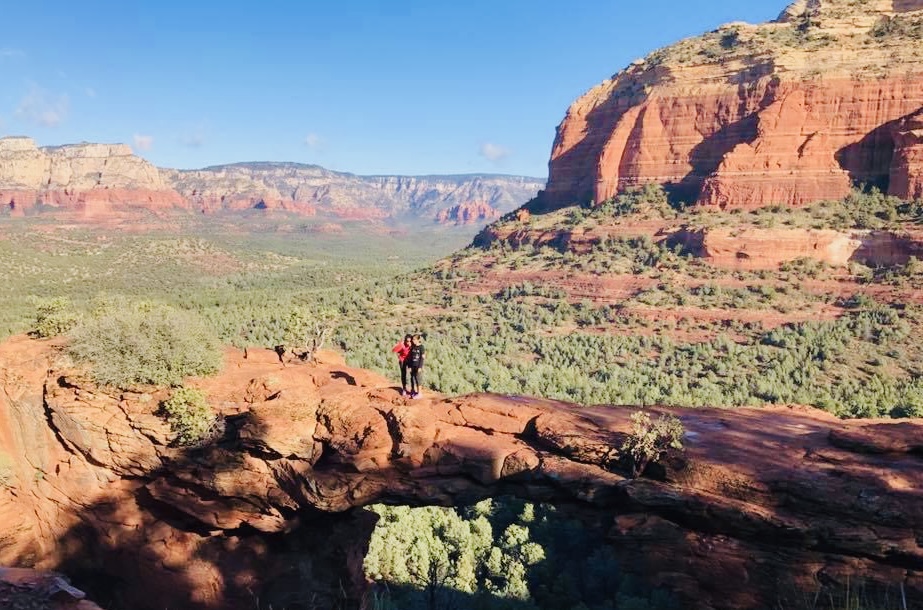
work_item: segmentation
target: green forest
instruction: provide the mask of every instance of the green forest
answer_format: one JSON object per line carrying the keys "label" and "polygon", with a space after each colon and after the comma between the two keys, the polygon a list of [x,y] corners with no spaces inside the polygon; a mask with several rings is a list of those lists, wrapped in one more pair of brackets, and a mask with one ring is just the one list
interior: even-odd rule
{"label": "green forest", "polygon": [[531,504],[514,498],[487,499],[475,505],[458,509],[375,506],[371,509],[380,516],[365,562],[366,573],[376,582],[388,584],[373,591],[375,606],[381,610],[617,610],[681,609],[681,605],[667,591],[646,589],[630,574],[621,569],[612,547],[605,540],[605,524],[588,523],[563,516],[552,506]]}

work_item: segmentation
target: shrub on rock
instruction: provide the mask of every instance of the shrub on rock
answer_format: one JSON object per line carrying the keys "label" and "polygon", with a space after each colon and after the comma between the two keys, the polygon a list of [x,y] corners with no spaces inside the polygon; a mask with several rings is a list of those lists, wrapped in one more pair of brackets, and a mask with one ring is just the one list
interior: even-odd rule
{"label": "shrub on rock", "polygon": [[677,417],[670,415],[662,415],[656,420],[652,420],[649,414],[643,411],[638,411],[631,415],[632,427],[632,432],[626,439],[622,446],[621,451],[630,461],[634,477],[640,476],[648,465],[657,461],[670,449],[682,450],[682,439],[685,433],[684,427]]}
{"label": "shrub on rock", "polygon": [[175,390],[170,398],[161,404],[162,412],[176,435],[174,442],[178,445],[185,446],[195,445],[208,440],[220,432],[219,419],[208,404],[204,393],[200,390],[192,388],[180,387]]}
{"label": "shrub on rock", "polygon": [[124,388],[145,384],[179,386],[186,376],[213,374],[220,368],[221,356],[218,341],[213,331],[197,315],[165,305],[146,302],[136,303],[117,302],[102,306],[72,331],[69,352],[77,360],[90,365],[93,377],[97,383]]}
{"label": "shrub on rock", "polygon": [[46,299],[38,299],[35,304],[36,308],[35,315],[32,325],[34,335],[41,338],[52,337],[66,333],[76,326],[80,321],[80,316],[74,309],[69,299],[61,297]]}

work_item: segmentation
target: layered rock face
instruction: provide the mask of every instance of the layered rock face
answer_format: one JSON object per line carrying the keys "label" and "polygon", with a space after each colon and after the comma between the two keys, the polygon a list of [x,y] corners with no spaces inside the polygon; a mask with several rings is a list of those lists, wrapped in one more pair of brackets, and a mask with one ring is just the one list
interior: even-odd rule
{"label": "layered rock face", "polygon": [[27,212],[38,204],[80,211],[87,215],[106,213],[115,208],[135,206],[156,210],[189,207],[180,195],[163,181],[157,168],[134,154],[127,145],[84,144],[56,147],[38,148],[31,139],[19,137],[0,138],[0,205],[16,214]]}
{"label": "layered rock face", "polygon": [[912,228],[900,230],[847,230],[792,228],[762,228],[751,225],[725,226],[697,228],[662,220],[644,220],[615,224],[602,223],[588,227],[566,228],[559,227],[534,229],[511,223],[489,225],[474,238],[473,245],[487,249],[496,241],[517,248],[527,244],[537,248],[548,247],[583,255],[603,246],[610,239],[645,237],[671,248],[681,245],[687,254],[700,258],[714,266],[727,269],[776,270],[782,264],[802,259],[815,260],[834,267],[845,267],[854,262],[873,268],[905,265],[913,258],[923,261],[923,230]]}
{"label": "layered rock face", "polygon": [[455,206],[470,206],[474,202],[481,202],[491,210],[482,212],[484,221],[511,210],[533,197],[543,185],[542,180],[513,176],[363,176],[331,171],[317,166],[288,163],[244,163],[188,171],[163,170],[164,179],[204,212],[226,209],[238,210],[258,206],[314,214],[317,210],[343,218],[420,218],[455,224],[451,211]]}
{"label": "layered rock face", "polygon": [[278,210],[314,217],[318,212],[344,219],[372,219],[423,220],[451,224],[483,223],[513,209],[532,198],[543,185],[543,181],[527,177],[483,175],[440,176],[360,176],[327,170],[322,167],[287,163],[248,163],[189,170],[159,169],[134,154],[126,144],[84,144],[38,148],[29,137],[0,137],[0,213],[23,215],[41,205],[77,212],[85,217],[100,218],[128,209],[166,210],[174,209],[204,213],[250,210]]}
{"label": "layered rock face", "polygon": [[873,268],[906,265],[912,257],[923,260],[923,232],[901,232],[853,230],[849,232],[818,229],[769,229],[749,228],[743,229],[717,228],[697,231],[680,231],[664,238],[669,243],[679,241],[687,245],[691,253],[718,267],[757,270],[763,269],[770,270],[778,269],[781,264],[802,259],[816,260],[835,267],[845,267],[851,262],[857,262]]}
{"label": "layered rock face", "polygon": [[755,26],[738,22],[652,53],[588,92],[573,104],[558,129],[549,165],[550,175],[546,192],[533,208],[546,211],[589,200],[604,201],[625,188],[651,182],[666,184],[678,199],[711,206],[752,208],[775,204],[797,205],[844,196],[854,185],[871,184],[903,198],[918,197],[923,173],[920,151],[919,111],[923,105],[923,49],[918,42],[923,30],[923,3],[913,0],[854,2],[847,0],[812,0],[794,3],[776,22]]}
{"label": "layered rock face", "polygon": [[690,608],[772,608],[789,593],[814,590],[818,581],[902,586],[910,608],[923,608],[923,549],[917,536],[923,524],[923,422],[841,421],[813,411],[793,409],[676,410],[685,427],[685,453],[672,455],[645,478],[626,479],[620,448],[631,426],[629,408],[587,408],[539,399],[486,395],[404,401],[389,381],[323,353],[317,365],[283,366],[272,351],[228,352],[223,374],[196,383],[227,419],[226,435],[216,444],[191,451],[171,447],[172,432],[154,412],[167,391],[117,393],[93,386],[73,370],[57,369],[49,345],[17,337],[0,346],[0,370],[5,371],[0,398],[0,449],[14,459],[0,491],[0,515],[7,535],[0,537],[0,563],[63,569],[91,566],[110,583],[129,583],[108,592],[135,608],[253,608],[273,580],[297,571],[280,554],[280,540],[303,537],[301,597],[334,607],[318,571],[340,562],[334,583],[362,583],[361,559],[371,524],[355,520],[339,528],[326,516],[374,502],[456,505],[503,493],[580,508],[611,520],[610,540],[623,561],[653,583],[675,589]]}
{"label": "layered rock face", "polygon": [[498,219],[501,215],[500,212],[489,204],[482,202],[468,202],[451,207],[443,210],[438,213],[435,219],[436,223],[445,224],[465,225],[485,222]]}
{"label": "layered rock face", "polygon": [[894,133],[895,147],[891,170],[892,181],[889,187],[892,193],[905,199],[918,199],[923,198],[923,171],[919,171],[923,166],[923,108],[919,111],[903,119],[895,126]]}

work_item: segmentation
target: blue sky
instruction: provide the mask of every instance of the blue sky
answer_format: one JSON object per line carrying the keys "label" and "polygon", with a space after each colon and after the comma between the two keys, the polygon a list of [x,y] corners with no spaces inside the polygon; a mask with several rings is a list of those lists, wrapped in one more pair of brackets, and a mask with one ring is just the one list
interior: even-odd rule
{"label": "blue sky", "polygon": [[785,6],[785,0],[707,0],[615,0],[580,2],[541,0],[381,0],[222,2],[115,0],[55,1],[12,2],[3,8],[4,36],[0,44],[0,135],[32,135],[41,146],[83,141],[130,143],[139,154],[160,166],[190,168],[239,161],[298,161],[361,174],[504,173],[544,176],[556,126],[574,98],[634,60],[663,45],[734,20],[757,22],[774,18]]}

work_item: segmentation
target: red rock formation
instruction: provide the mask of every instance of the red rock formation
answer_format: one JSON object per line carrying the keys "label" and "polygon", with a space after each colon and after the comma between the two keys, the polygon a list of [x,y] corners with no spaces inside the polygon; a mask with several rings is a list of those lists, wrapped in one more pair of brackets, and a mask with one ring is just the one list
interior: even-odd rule
{"label": "red rock formation", "polygon": [[922,110],[900,121],[893,131],[895,147],[890,176],[890,192],[896,196],[905,199],[923,199],[923,109]]}
{"label": "red rock formation", "polygon": [[913,228],[899,231],[778,228],[762,228],[746,224],[698,229],[660,219],[632,220],[614,219],[571,228],[560,228],[560,223],[551,221],[549,226],[533,227],[522,221],[493,224],[485,228],[474,240],[474,245],[485,248],[498,241],[514,248],[530,245],[537,248],[550,247],[582,254],[600,246],[610,239],[646,237],[657,243],[666,243],[670,248],[681,243],[687,252],[717,267],[754,270],[765,269],[778,269],[781,264],[805,258],[840,267],[856,262],[872,267],[889,267],[907,264],[912,256],[923,261],[923,231]]}
{"label": "red rock formation", "polygon": [[[784,408],[674,411],[686,427],[685,454],[672,456],[651,478],[625,479],[618,451],[630,427],[629,408],[583,408],[548,400],[486,395],[404,401],[388,381],[323,353],[315,366],[282,366],[272,351],[229,352],[222,375],[196,382],[228,419],[227,437],[218,445],[188,452],[170,446],[171,432],[153,412],[165,392],[115,393],[90,385],[73,371],[47,371],[53,354],[45,344],[18,337],[0,346],[0,371],[5,371],[0,401],[0,449],[15,458],[15,485],[1,488],[0,517],[25,526],[0,539],[0,562],[57,566],[70,559],[93,560],[117,581],[133,583],[125,595],[139,608],[183,607],[245,608],[286,563],[270,550],[268,535],[330,532],[307,547],[321,554],[346,530],[368,536],[368,523],[349,522],[336,530],[321,512],[340,512],[372,502],[454,504],[493,494],[511,493],[535,500],[575,503],[612,519],[611,539],[618,554],[651,581],[677,590],[692,608],[768,608],[778,601],[780,581],[812,591],[816,578],[844,583],[849,579],[904,586],[910,608],[923,608],[923,551],[917,537],[923,525],[923,422],[840,421],[817,411]],[[334,561],[361,553],[361,541],[353,540]],[[312,564],[330,567],[330,558]]]}
{"label": "red rock formation", "polygon": [[[733,23],[698,38],[686,40],[639,61],[575,101],[559,128],[551,155],[549,184],[536,209],[549,210],[592,199],[602,202],[628,187],[653,182],[668,185],[677,197],[691,202],[722,207],[754,208],[774,204],[797,205],[845,196],[854,184],[867,183],[888,187],[898,197],[915,194],[923,167],[919,150],[919,133],[911,117],[923,104],[923,73],[913,28],[923,20],[922,6],[915,2],[848,2],[844,0],[821,0],[794,4],[783,21],[757,26]],[[889,19],[893,29],[875,29],[881,19]]]}
{"label": "red rock formation", "polygon": [[751,269],[777,269],[781,264],[799,259],[811,259],[833,266],[842,267],[853,261],[872,267],[887,267],[906,264],[912,256],[923,260],[923,232],[909,233],[896,233],[884,231],[858,231],[845,232],[832,230],[733,228],[724,227],[704,230],[676,237],[692,246],[693,252],[717,267]]}
{"label": "red rock formation", "polygon": [[808,258],[836,266],[845,266],[863,243],[853,235],[831,230],[781,230],[749,228],[745,229],[717,228],[700,232],[698,254],[716,266],[723,267],[755,269],[777,269],[781,263],[803,258]]}
{"label": "red rock formation", "polygon": [[472,201],[487,201],[495,208],[504,212],[514,209],[532,197],[544,183],[540,180],[513,176],[361,176],[328,170],[318,166],[289,163],[240,163],[194,170],[161,170],[165,180],[204,211],[251,208],[262,201],[265,208],[313,215],[315,211],[331,217],[362,220],[412,216],[434,218],[442,209]]}
{"label": "red rock formation", "polygon": [[[313,166],[285,163],[240,164],[187,171],[157,168],[134,154],[126,145],[89,143],[39,148],[30,138],[0,137],[0,214],[22,215],[42,205],[68,212],[79,218],[102,220],[139,210],[190,210],[205,214],[226,211],[266,210],[314,217],[320,211],[330,217],[354,220],[374,220],[411,215],[432,218],[442,208],[470,201],[490,201],[493,208],[510,211],[531,198],[543,184],[538,179],[510,176],[358,176]],[[486,206],[482,211],[459,212],[462,222],[482,222],[496,217]]]}
{"label": "red rock formation", "polygon": [[36,191],[21,189],[0,189],[0,212],[7,211],[13,216],[23,216],[27,210],[32,209],[36,205],[38,194]]}
{"label": "red rock formation", "polygon": [[[756,208],[769,204],[801,205],[824,199],[838,199],[848,194],[854,184],[888,184],[892,172],[891,161],[897,150],[894,134],[888,124],[917,109],[923,101],[923,74],[913,82],[905,79],[864,83],[826,81],[819,84],[780,86],[769,105],[757,113],[757,133],[752,142],[738,144],[723,157],[714,173],[704,179],[699,203],[724,207]],[[923,169],[923,165],[910,167],[906,164],[898,171],[913,172]],[[888,192],[901,195],[896,184]]]}
{"label": "red rock formation", "polygon": [[131,149],[125,145],[81,144],[60,147],[38,148],[29,138],[0,138],[0,206],[17,215],[25,213],[39,204],[79,213],[90,217],[107,214],[120,209],[147,209],[157,211],[189,207],[181,195],[164,183],[157,169],[146,161],[132,154]]}
{"label": "red rock formation", "polygon": [[497,219],[501,216],[500,212],[485,202],[465,202],[449,208],[442,210],[436,215],[435,222],[440,224],[469,225]]}
{"label": "red rock formation", "polygon": [[244,192],[219,196],[193,192],[187,199],[194,209],[204,214],[210,214],[225,211],[241,211],[252,210],[281,211],[293,213],[303,216],[316,216],[317,208],[312,204],[283,198],[278,192],[270,191],[261,191],[249,193]]}

